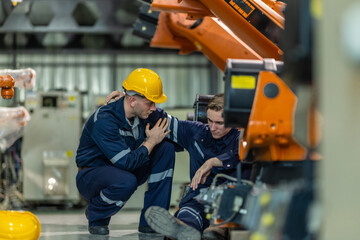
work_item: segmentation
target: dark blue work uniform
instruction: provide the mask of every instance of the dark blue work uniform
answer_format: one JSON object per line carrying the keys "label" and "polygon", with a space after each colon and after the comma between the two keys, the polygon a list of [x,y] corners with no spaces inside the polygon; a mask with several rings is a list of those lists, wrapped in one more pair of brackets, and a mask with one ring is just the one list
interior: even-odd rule
{"label": "dark blue work uniform", "polygon": [[200,188],[206,188],[210,186],[216,174],[223,173],[232,176],[236,176],[236,167],[240,162],[238,153],[239,145],[239,137],[241,132],[237,129],[231,129],[225,136],[220,139],[215,139],[213,138],[208,124],[204,124],[199,122],[178,120],[177,118],[167,114],[159,109],[153,113],[149,120],[154,121],[160,117],[167,117],[170,124],[171,133],[168,136],[171,140],[183,147],[189,152],[190,160],[190,178],[192,179],[199,168],[209,159],[215,157],[223,162],[223,167],[217,167],[213,168],[210,174],[207,178],[205,184],[199,184],[198,188],[194,191],[192,189],[184,196],[179,205],[179,209],[175,214],[176,217],[184,222],[200,231],[202,231],[209,226],[209,222],[206,218],[203,205],[197,202],[194,198],[196,196],[200,193]]}
{"label": "dark blue work uniform", "polygon": [[142,145],[146,137],[145,132],[146,120],[135,118],[132,125],[125,116],[124,107],[124,97],[118,101],[101,107],[91,115],[84,127],[77,152],[76,161],[77,165],[80,169],[76,177],[77,188],[82,196],[89,201],[88,208],[88,218],[90,226],[101,226],[108,225],[111,217],[118,212],[139,186],[148,180],[148,189],[145,195],[144,202],[139,225],[146,226],[147,224],[144,218],[144,213],[149,206],[159,206],[168,209],[170,201],[175,154],[174,145],[165,141],[157,145],[153,150],[149,157],[147,148]]}

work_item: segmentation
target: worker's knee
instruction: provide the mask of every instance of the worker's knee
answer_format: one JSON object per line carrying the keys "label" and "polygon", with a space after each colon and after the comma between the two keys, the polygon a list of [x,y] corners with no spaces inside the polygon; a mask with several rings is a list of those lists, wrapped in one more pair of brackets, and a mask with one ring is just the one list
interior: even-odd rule
{"label": "worker's knee", "polygon": [[175,154],[175,148],[174,144],[171,143],[167,141],[162,141],[157,147],[157,151],[162,152],[169,154]]}
{"label": "worker's knee", "polygon": [[162,141],[161,143],[156,146],[150,156],[151,160],[154,162],[158,161],[159,160],[163,161],[163,159],[168,159],[168,162],[173,162],[175,159],[175,148],[173,144],[169,142],[165,141]]}
{"label": "worker's knee", "polygon": [[121,187],[124,188],[121,190],[128,192],[132,194],[137,188],[138,184],[137,179],[135,175],[128,175],[126,178],[125,184]]}
{"label": "worker's knee", "polygon": [[129,174],[125,176],[127,177],[122,178],[122,181],[118,183],[113,184],[107,187],[106,189],[102,190],[105,196],[110,199],[116,201],[116,200],[127,201],[135,191],[137,189],[138,183],[137,185],[137,180],[135,176],[131,174]]}

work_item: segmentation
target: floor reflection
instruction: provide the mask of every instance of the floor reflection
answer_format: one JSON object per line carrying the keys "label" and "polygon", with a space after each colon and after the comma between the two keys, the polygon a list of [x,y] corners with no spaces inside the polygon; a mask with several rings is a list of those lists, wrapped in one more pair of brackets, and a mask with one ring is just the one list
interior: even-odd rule
{"label": "floor reflection", "polygon": [[59,211],[53,212],[34,212],[40,221],[41,225],[41,234],[39,240],[111,240],[115,239],[132,240],[163,240],[165,237],[159,234],[139,233],[137,229],[138,227],[139,211],[125,211],[119,213],[113,217],[109,226],[110,232],[109,236],[91,235],[88,232],[87,222],[84,216],[84,212],[79,210],[80,211],[71,211],[63,212]]}

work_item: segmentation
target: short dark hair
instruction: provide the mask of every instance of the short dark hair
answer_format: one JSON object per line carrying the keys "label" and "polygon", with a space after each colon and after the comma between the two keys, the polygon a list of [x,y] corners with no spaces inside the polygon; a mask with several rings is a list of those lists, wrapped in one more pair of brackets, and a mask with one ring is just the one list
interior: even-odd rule
{"label": "short dark hair", "polygon": [[211,109],[209,110],[220,111],[224,109],[224,93],[220,93],[220,94],[215,95],[209,102],[207,106],[206,110]]}

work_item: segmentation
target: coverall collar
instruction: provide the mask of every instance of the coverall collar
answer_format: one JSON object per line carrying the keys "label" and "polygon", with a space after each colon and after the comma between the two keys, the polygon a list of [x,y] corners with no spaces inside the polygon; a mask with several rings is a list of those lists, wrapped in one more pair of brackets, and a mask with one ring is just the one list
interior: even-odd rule
{"label": "coverall collar", "polygon": [[209,127],[207,125],[207,133],[205,136],[202,134],[197,134],[195,137],[195,139],[201,141],[205,143],[205,145],[212,146],[215,144],[219,144],[224,143],[222,144],[228,145],[232,143],[233,138],[232,138],[234,131],[237,131],[237,129],[231,129],[226,135],[219,139],[215,139],[213,138]]}
{"label": "coverall collar", "polygon": [[134,117],[134,122],[132,125],[130,122],[125,116],[125,118],[127,122],[132,129],[136,128],[139,124],[140,122],[138,117],[136,117],[138,116]]}
{"label": "coverall collar", "polygon": [[116,103],[115,101],[116,106],[116,110],[118,117],[122,123],[124,128],[128,130],[131,130],[135,128],[140,124],[144,124],[144,120],[140,119],[136,116],[134,119],[134,123],[131,125],[129,120],[126,117],[124,107],[124,98],[126,97],[121,97]]}

